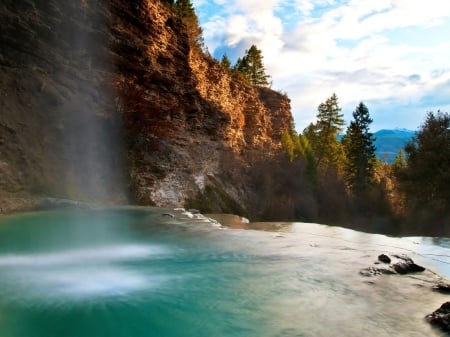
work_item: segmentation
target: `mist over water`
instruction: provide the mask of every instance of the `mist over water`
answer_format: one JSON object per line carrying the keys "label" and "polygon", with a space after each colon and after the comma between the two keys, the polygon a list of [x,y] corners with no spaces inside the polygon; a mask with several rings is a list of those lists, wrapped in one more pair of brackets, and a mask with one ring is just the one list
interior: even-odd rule
{"label": "mist over water", "polygon": [[[275,232],[223,229],[212,223],[189,218],[181,212],[165,209],[128,208],[78,212],[47,212],[0,217],[0,329],[2,337],[103,336],[170,336],[251,336],[441,336],[440,332],[432,329],[422,318],[442,305],[446,298],[428,289],[437,276],[430,271],[412,276],[387,275],[371,278],[362,277],[358,270],[372,265],[379,253],[407,253],[417,262],[446,276],[450,276],[448,241],[435,242],[428,238],[391,238],[361,233],[345,229],[311,224],[284,224]],[[166,216],[169,211],[176,217]]]}
{"label": "mist over water", "polygon": [[76,2],[61,3],[56,6],[66,19],[58,27],[58,31],[52,47],[61,52],[62,56],[54,66],[53,73],[55,80],[60,81],[63,88],[68,88],[62,103],[56,107],[56,116],[51,117],[58,121],[56,129],[51,132],[54,136],[51,140],[50,149],[62,163],[56,162],[57,167],[62,166],[61,173],[53,177],[58,185],[53,189],[62,191],[62,197],[99,202],[115,201],[119,203],[126,203],[124,153],[122,118],[113,82],[114,67],[110,43],[110,21],[107,10],[107,5],[101,2],[89,1],[82,5]]}

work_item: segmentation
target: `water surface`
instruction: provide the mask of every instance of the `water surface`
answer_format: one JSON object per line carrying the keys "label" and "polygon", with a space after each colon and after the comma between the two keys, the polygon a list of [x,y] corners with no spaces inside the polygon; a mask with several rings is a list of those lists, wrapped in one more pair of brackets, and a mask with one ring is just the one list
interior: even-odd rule
{"label": "water surface", "polygon": [[[449,276],[449,241],[445,239],[417,238],[391,238],[334,227],[297,223],[250,224],[246,227],[268,228],[272,231],[224,228],[214,223],[192,218],[181,211],[143,208],[75,212],[64,211],[24,214],[0,217],[0,337],[81,337],[112,336],[116,337],[165,336],[221,337],[304,336],[441,336],[440,332],[430,327],[422,318],[447,300],[444,296],[429,289],[440,275]],[[359,270],[374,264],[379,253],[407,253],[417,262],[430,268],[424,273],[411,276],[386,275],[370,278],[360,276]]]}

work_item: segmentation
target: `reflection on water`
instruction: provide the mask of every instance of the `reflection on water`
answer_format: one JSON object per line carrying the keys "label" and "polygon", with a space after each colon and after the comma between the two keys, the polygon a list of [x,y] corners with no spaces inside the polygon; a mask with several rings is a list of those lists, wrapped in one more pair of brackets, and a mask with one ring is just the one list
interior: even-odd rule
{"label": "reflection on water", "polygon": [[[2,337],[111,336],[119,337],[162,336],[228,337],[243,336],[441,336],[440,332],[433,329],[422,319],[447,299],[429,289],[438,277],[431,271],[411,276],[383,276],[368,279],[359,275],[359,270],[373,264],[378,254],[408,253],[415,261],[443,274],[450,275],[447,261],[436,257],[450,256],[448,241],[423,238],[390,238],[380,235],[371,235],[340,228],[298,223],[243,224],[241,229],[222,228],[213,223],[189,217],[180,211],[138,208],[133,209],[94,211],[81,213],[51,212],[0,217],[0,329]],[[254,228],[270,230],[257,232]]]}

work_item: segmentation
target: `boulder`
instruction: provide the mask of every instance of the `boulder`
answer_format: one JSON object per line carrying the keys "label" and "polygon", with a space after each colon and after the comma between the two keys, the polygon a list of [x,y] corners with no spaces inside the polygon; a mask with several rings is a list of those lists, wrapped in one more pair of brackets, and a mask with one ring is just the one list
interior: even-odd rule
{"label": "boulder", "polygon": [[396,263],[391,267],[399,274],[407,274],[412,273],[421,272],[425,271],[425,268],[416,264],[411,260],[411,262],[407,262],[405,261]]}
{"label": "boulder", "polygon": [[378,260],[381,262],[388,264],[392,263],[391,262],[391,259],[386,254],[382,254],[378,256]]}
{"label": "boulder", "polygon": [[[367,268],[360,270],[360,274],[364,276],[375,276],[385,274],[401,274],[401,275],[413,273],[421,272],[425,271],[425,268],[414,263],[414,261],[408,256],[403,254],[401,255],[392,255],[392,257],[398,259],[395,263],[386,267],[377,267],[371,266]],[[391,259],[387,254],[382,254],[378,256],[378,260],[387,264],[391,263]],[[378,261],[374,263],[379,265]]]}
{"label": "boulder", "polygon": [[433,290],[438,292],[446,294],[450,294],[450,283],[440,282],[433,286]]}
{"label": "boulder", "polygon": [[435,311],[431,314],[427,315],[425,318],[429,323],[439,328],[445,332],[449,333],[450,331],[450,302],[444,302],[446,303],[442,304],[440,308]]}

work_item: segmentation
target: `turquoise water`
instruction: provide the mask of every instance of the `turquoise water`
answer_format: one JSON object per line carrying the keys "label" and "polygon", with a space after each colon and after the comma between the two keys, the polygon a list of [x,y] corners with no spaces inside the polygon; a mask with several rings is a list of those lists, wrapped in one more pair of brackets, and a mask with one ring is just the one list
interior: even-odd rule
{"label": "turquoise water", "polygon": [[[444,239],[414,238],[398,239],[313,224],[269,224],[278,231],[261,231],[225,228],[182,212],[162,209],[130,208],[77,212],[60,211],[16,215],[0,217],[0,337],[88,337],[107,336],[120,337],[231,336],[441,336],[440,332],[432,329],[422,318],[436,309],[447,299],[429,289],[437,277],[434,272],[448,275],[448,241]],[[359,270],[372,264],[380,252],[405,253],[433,270],[413,277],[393,276],[366,278],[359,275]]]}

